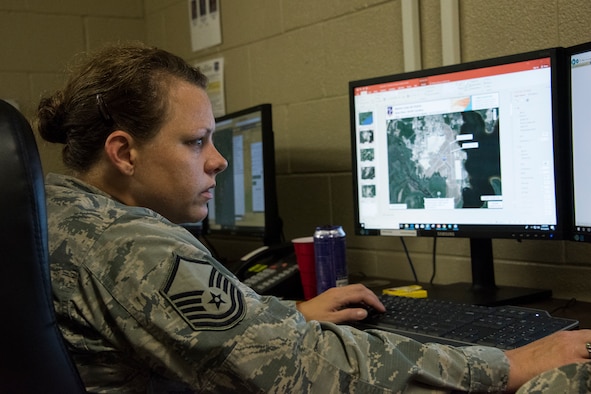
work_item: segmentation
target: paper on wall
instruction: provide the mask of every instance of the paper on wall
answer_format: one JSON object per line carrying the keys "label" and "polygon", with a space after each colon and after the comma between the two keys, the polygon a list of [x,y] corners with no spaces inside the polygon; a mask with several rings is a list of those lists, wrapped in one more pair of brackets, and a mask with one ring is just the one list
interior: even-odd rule
{"label": "paper on wall", "polygon": [[188,0],[190,23],[192,50],[196,51],[216,45],[221,44],[222,40],[221,35],[219,0]]}
{"label": "paper on wall", "polygon": [[194,64],[194,66],[199,68],[208,78],[209,81],[207,89],[207,93],[211,102],[214,116],[217,117],[221,116],[225,114],[224,82],[223,64],[224,64],[223,58],[218,58]]}

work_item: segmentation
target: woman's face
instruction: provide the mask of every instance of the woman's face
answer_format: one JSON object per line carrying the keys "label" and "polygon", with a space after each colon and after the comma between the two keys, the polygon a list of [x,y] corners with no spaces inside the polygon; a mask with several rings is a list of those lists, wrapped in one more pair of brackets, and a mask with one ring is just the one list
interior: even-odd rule
{"label": "woman's face", "polygon": [[212,197],[212,191],[215,186],[216,175],[227,167],[227,162],[215,148],[212,139],[215,126],[215,121],[207,94],[203,89],[184,81],[175,79],[170,85],[167,117],[162,127],[150,141],[136,148],[136,156],[133,186],[131,191],[136,205],[149,208],[159,213],[171,221],[177,223],[198,222],[207,216],[207,203]]}

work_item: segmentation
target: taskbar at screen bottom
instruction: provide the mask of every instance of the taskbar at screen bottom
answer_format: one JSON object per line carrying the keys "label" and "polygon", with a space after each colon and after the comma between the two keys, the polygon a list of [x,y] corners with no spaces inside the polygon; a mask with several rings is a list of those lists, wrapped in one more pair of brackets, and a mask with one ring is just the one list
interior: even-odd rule
{"label": "taskbar at screen bottom", "polygon": [[545,239],[549,240],[562,239],[561,233],[556,225],[537,224],[533,225],[488,225],[438,224],[428,223],[422,224],[414,223],[412,224],[400,224],[398,228],[386,229],[371,229],[361,225],[356,228],[356,234],[361,235],[402,236],[454,237],[463,238],[497,238],[520,239]]}

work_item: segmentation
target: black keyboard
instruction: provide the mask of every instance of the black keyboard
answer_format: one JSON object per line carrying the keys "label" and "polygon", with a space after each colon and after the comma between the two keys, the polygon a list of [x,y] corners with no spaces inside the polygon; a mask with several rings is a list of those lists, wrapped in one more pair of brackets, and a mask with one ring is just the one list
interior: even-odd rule
{"label": "black keyboard", "polygon": [[536,340],[558,331],[576,329],[580,323],[575,320],[551,316],[547,311],[513,306],[502,306],[490,307],[424,298],[414,298],[383,295],[379,297],[386,307],[387,312],[382,314],[371,310],[367,319],[353,325],[362,329],[375,328],[400,334],[422,342],[435,342],[457,346],[474,345],[494,346],[503,349],[512,349]]}

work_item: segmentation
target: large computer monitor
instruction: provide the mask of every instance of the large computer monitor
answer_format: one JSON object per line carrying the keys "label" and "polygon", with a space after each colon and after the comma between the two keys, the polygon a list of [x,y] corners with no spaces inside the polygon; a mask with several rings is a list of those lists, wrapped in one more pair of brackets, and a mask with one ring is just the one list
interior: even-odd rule
{"label": "large computer monitor", "polygon": [[272,104],[262,104],[257,106],[235,112],[216,118],[216,130],[214,136],[214,143],[217,149],[228,161],[228,168],[217,176],[214,197],[209,204],[209,212],[205,226],[207,234],[224,235],[262,241],[263,245],[275,245],[282,241],[282,227],[279,215],[276,193],[275,174],[274,140],[272,126]]}
{"label": "large computer monitor", "polygon": [[355,233],[361,235],[453,237],[470,237],[472,283],[441,286],[433,289],[434,296],[487,305],[524,302],[551,296],[551,290],[496,286],[493,265],[492,238],[552,240],[562,238],[565,225],[560,163],[562,155],[558,143],[558,133],[566,122],[559,117],[562,94],[558,91],[562,74],[559,49],[546,50],[351,82],[349,86],[354,189]]}
{"label": "large computer monitor", "polygon": [[591,172],[591,65],[591,43],[587,43],[576,46],[567,49],[568,59],[570,66],[570,81],[569,86],[571,113],[571,128],[572,136],[571,140],[572,154],[572,183],[573,187],[572,210],[573,215],[570,236],[573,241],[591,242],[591,183],[589,179]]}

